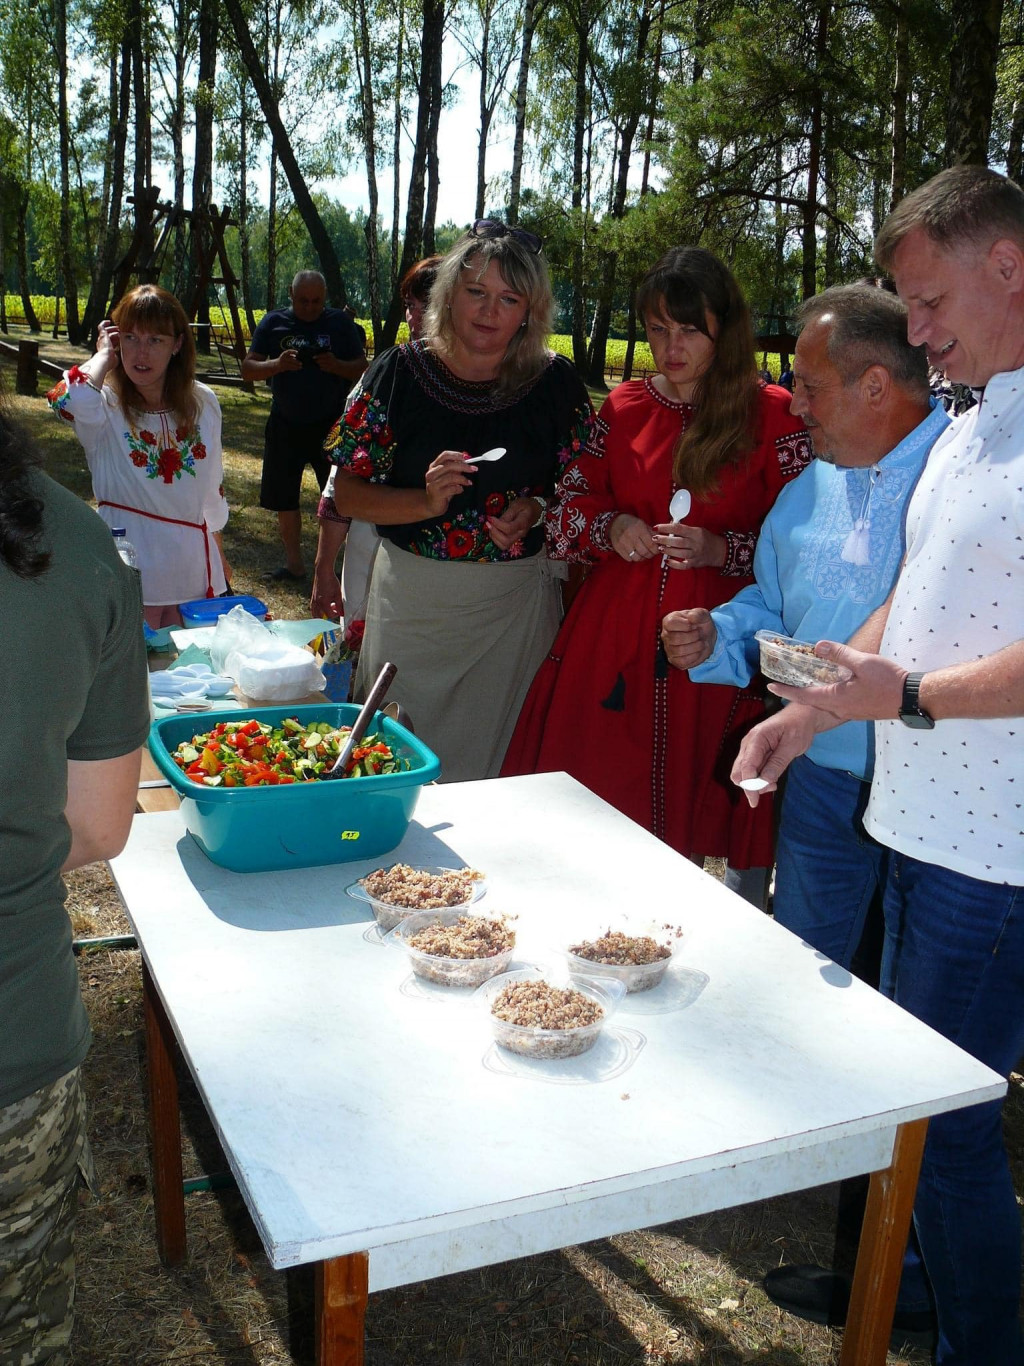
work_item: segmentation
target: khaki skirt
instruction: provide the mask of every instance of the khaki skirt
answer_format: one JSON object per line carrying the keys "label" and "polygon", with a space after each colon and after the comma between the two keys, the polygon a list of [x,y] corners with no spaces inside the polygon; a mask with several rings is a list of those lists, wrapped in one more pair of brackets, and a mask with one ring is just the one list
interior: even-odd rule
{"label": "khaki skirt", "polygon": [[560,581],[566,566],[541,555],[498,564],[440,561],[414,555],[382,539],[374,564],[354,696],[362,700],[385,661],[393,662],[399,671],[388,696],[405,706],[417,734],[441,758],[443,782],[496,777],[526,694],[557,633],[561,615]]}

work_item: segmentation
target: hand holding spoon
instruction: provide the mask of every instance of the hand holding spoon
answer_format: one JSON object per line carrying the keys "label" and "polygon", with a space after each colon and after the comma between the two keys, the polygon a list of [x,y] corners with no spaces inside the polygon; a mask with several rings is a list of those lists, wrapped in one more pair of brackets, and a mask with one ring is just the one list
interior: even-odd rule
{"label": "hand holding spoon", "polygon": [[[672,497],[669,506],[669,522],[674,523],[681,523],[690,512],[692,501],[690,490],[680,487]],[[667,562],[667,556],[663,555],[662,560],[663,567]]]}

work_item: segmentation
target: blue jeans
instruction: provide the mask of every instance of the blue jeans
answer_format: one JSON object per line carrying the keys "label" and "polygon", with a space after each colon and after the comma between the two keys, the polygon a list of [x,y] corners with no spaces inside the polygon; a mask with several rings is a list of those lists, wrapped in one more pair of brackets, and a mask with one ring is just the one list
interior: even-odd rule
{"label": "blue jeans", "polygon": [[[982,881],[890,851],[884,906],[886,926],[881,991],[909,1012],[1005,1077],[1024,1055],[1024,888]],[[914,1213],[914,1224],[939,1318],[936,1366],[1024,1366],[1024,1346],[1018,1314],[1021,1280],[1020,1223],[1002,1133],[1001,1102],[991,1102],[937,1116],[930,1121]],[[901,1305],[916,1279],[913,1248],[909,1249],[900,1292]]]}
{"label": "blue jeans", "polygon": [[887,851],[866,833],[861,822],[870,786],[850,774],[822,767],[803,755],[790,765],[783,797],[777,845],[774,919],[844,968],[849,968],[862,935],[869,907],[884,885]]}

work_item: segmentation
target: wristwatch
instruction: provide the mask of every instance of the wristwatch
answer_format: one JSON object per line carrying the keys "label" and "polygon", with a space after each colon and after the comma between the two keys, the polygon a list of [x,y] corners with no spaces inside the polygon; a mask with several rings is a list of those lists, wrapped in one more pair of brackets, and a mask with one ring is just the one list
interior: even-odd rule
{"label": "wristwatch", "polygon": [[908,674],[904,682],[901,703],[899,711],[899,719],[908,727],[918,729],[933,729],[935,725],[933,717],[919,705],[919,693],[921,682],[924,676],[923,672],[913,672]]}

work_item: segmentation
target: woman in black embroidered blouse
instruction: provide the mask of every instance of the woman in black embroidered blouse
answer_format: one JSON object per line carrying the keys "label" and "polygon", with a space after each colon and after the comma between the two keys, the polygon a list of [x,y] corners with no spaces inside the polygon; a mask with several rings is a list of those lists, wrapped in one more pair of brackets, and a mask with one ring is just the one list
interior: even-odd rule
{"label": "woman in black embroidered blouse", "polygon": [[[428,309],[425,338],[382,353],[362,378],[359,392],[328,438],[325,449],[338,461],[335,498],[337,514],[374,522],[383,540],[374,568],[356,691],[361,694],[386,657],[398,664],[400,680],[395,686],[424,740],[439,752],[447,779],[494,776],[529,684],[557,629],[560,612],[558,582],[544,550],[543,518],[560,473],[585,445],[593,416],[586,392],[570,363],[546,350],[553,301],[538,239],[486,220],[459,241],[441,262]],[[472,457],[503,447],[501,459],[475,464]]]}

